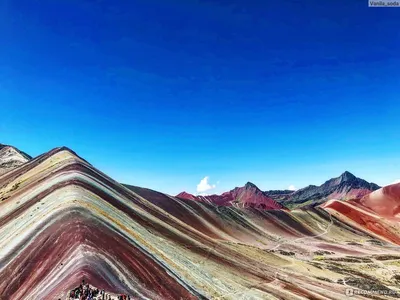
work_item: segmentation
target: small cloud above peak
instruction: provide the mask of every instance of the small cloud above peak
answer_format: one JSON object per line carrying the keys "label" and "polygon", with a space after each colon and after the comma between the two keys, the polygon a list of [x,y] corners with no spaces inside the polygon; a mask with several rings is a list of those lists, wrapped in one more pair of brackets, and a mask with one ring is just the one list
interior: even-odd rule
{"label": "small cloud above peak", "polygon": [[400,179],[396,180],[389,185],[396,184],[400,183]]}
{"label": "small cloud above peak", "polygon": [[288,188],[288,190],[292,191],[296,191],[297,190],[295,186],[294,185],[290,185]]}
{"label": "small cloud above peak", "polygon": [[203,178],[197,186],[197,193],[202,194],[206,193],[207,192],[216,188],[216,185],[214,184],[210,184],[209,181],[209,176],[207,176]]}

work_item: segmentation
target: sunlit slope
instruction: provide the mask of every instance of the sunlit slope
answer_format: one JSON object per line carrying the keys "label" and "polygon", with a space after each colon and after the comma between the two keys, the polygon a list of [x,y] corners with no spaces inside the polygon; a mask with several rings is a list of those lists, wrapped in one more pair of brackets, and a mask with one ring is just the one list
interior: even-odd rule
{"label": "sunlit slope", "polygon": [[323,208],[336,216],[341,220],[357,228],[382,240],[385,240],[400,245],[400,184],[394,184],[377,190],[361,198],[344,202],[340,201],[332,200],[324,204]]}
{"label": "sunlit slope", "polygon": [[0,144],[0,176],[5,173],[19,166],[20,166],[30,160],[31,158],[30,156],[14,147],[2,144]]}

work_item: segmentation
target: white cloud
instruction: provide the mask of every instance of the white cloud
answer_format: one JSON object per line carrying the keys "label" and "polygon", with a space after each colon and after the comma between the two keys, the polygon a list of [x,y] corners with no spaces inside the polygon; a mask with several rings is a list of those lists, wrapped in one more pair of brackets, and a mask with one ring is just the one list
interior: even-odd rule
{"label": "white cloud", "polygon": [[293,185],[290,185],[288,188],[288,190],[293,191],[297,190],[295,189],[297,188]]}
{"label": "white cloud", "polygon": [[389,185],[393,184],[397,184],[400,183],[400,179],[396,180]]}
{"label": "white cloud", "polygon": [[197,186],[197,193],[201,193],[202,194],[206,192],[216,188],[216,186],[215,184],[211,185],[209,182],[209,177],[207,176],[203,178]]}

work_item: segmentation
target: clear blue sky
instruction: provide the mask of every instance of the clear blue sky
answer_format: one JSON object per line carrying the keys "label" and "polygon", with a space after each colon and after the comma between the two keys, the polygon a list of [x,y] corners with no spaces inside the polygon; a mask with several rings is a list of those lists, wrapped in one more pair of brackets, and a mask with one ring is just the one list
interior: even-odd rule
{"label": "clear blue sky", "polygon": [[367,1],[296,1],[270,1],[116,0],[91,1],[81,0],[3,0],[0,4],[0,142],[14,145],[34,156],[58,146],[66,145],[117,180],[174,194],[183,190],[194,192],[201,179],[209,175],[211,185],[218,182],[215,193],[252,181],[262,189],[283,189],[291,185],[298,187],[320,183],[347,170],[366,179],[383,185],[400,178],[400,9],[390,8],[367,8]]}

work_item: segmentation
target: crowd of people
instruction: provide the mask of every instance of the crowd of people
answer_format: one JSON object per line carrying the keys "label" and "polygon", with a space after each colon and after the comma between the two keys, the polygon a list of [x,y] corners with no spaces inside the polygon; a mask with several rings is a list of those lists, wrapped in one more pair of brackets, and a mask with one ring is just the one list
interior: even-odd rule
{"label": "crowd of people", "polygon": [[83,280],[82,281],[82,282],[79,287],[78,287],[74,289],[69,292],[69,300],[78,300],[76,299],[83,300],[131,300],[131,297],[128,295],[122,294],[118,296],[112,296],[104,291],[105,290],[100,290],[91,286]]}

